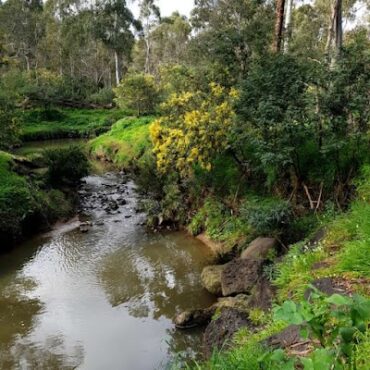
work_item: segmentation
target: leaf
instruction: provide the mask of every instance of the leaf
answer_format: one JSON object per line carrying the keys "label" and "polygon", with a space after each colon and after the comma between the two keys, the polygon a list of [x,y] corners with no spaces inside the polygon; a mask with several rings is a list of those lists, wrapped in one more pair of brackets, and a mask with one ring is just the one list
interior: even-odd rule
{"label": "leaf", "polygon": [[286,356],[285,353],[282,349],[279,349],[272,352],[270,359],[271,361],[280,362],[284,361]]}
{"label": "leaf", "polygon": [[284,364],[279,366],[279,369],[284,370],[295,370],[295,361],[292,359],[288,361]]}
{"label": "leaf", "polygon": [[285,301],[283,305],[275,309],[274,315],[274,319],[284,321],[291,324],[295,324],[298,325],[304,322],[304,318],[302,316],[298,311],[297,313],[297,305],[292,301]]}
{"label": "leaf", "polygon": [[302,327],[300,330],[300,336],[304,339],[308,339],[309,335],[309,331],[307,327]]}
{"label": "leaf", "polygon": [[316,349],[311,355],[312,364],[313,366],[312,370],[323,370],[330,369],[335,360],[333,353],[326,349]]}
{"label": "leaf", "polygon": [[300,359],[304,367],[304,370],[314,370],[314,367],[313,362],[311,358],[302,358]]}
{"label": "leaf", "polygon": [[365,321],[370,319],[370,299],[365,298],[358,295],[357,295],[352,299],[354,300],[353,311],[354,309],[357,313],[359,317],[354,319],[356,319],[360,318],[360,319]]}
{"label": "leaf", "polygon": [[356,328],[352,327],[342,327],[344,328],[340,328],[339,332],[343,340],[347,343],[349,343],[353,341],[353,338],[356,331]]}
{"label": "leaf", "polygon": [[347,305],[347,306],[351,304],[351,299],[348,297],[343,296],[338,294],[333,294],[333,295],[325,299],[326,302],[329,303],[339,306],[343,305]]}

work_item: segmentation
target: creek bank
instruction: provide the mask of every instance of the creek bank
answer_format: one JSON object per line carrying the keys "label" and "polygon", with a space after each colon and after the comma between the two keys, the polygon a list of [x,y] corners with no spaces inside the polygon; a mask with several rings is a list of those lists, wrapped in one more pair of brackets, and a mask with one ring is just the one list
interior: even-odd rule
{"label": "creek bank", "polygon": [[[257,336],[269,327],[260,315],[266,314],[271,310],[273,301],[277,299],[278,287],[272,286],[264,271],[264,266],[270,265],[272,257],[280,256],[283,252],[278,241],[272,238],[259,238],[252,241],[249,245],[240,255],[225,264],[207,266],[203,269],[202,278],[202,283],[205,288],[219,297],[217,303],[204,310],[196,310],[196,316],[191,310],[185,314],[179,314],[175,319],[176,327],[180,329],[201,325],[205,326],[203,337],[203,355],[208,358],[217,350],[229,350],[233,345],[233,335],[244,327],[252,335]],[[275,328],[270,335],[264,335],[259,342],[266,350],[279,348],[292,353],[299,351],[303,353],[313,351],[316,341],[310,336],[304,339],[301,335],[301,327],[296,325]],[[327,296],[338,294],[344,296],[352,296],[353,292],[350,288],[350,284],[342,279],[327,276],[313,279],[310,287],[305,290],[303,299],[310,303],[312,293],[318,291]],[[320,251],[320,246],[327,234],[322,228],[302,246],[303,250],[313,250],[313,242]],[[327,264],[322,262],[321,264],[316,263],[312,265],[313,271],[327,268]]]}
{"label": "creek bank", "polygon": [[257,330],[258,328],[249,317],[250,311],[255,309],[267,311],[271,308],[275,290],[263,273],[263,267],[271,258],[279,253],[279,244],[276,239],[259,237],[251,242],[247,248],[237,257],[222,265],[211,265],[204,268],[201,275],[202,285],[211,293],[219,297],[217,302],[210,307],[202,310],[198,309],[180,313],[174,319],[175,326],[180,329],[186,329],[196,326],[206,326],[203,339],[203,350],[206,357],[210,356],[214,348],[221,349],[227,341],[229,341],[236,332],[243,327],[247,327],[251,330]]}
{"label": "creek bank", "polygon": [[53,224],[59,221],[64,221],[71,218],[75,212],[77,201],[75,186],[62,186],[54,187],[47,183],[46,175],[47,171],[44,160],[38,156],[31,160],[27,158],[0,151],[0,235],[1,253],[9,250],[16,244],[28,237],[41,231],[46,231],[51,229]]}

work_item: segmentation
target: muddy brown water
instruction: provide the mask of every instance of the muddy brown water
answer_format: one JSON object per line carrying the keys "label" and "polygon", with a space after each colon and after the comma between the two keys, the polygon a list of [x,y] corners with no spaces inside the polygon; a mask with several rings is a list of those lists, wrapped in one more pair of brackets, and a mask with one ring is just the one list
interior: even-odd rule
{"label": "muddy brown water", "polygon": [[200,271],[213,260],[212,252],[199,241],[181,232],[158,234],[148,233],[142,225],[146,216],[137,210],[137,197],[132,182],[118,174],[109,173],[104,175],[93,175],[86,178],[86,183],[80,191],[84,217],[92,223],[87,233],[80,232],[77,221],[60,226],[48,234],[36,237],[19,246],[8,254],[0,256],[0,369],[50,369],[137,370],[165,369],[178,357],[188,358],[200,353],[201,335],[200,331],[180,332],[173,327],[172,319],[176,312],[197,307],[207,307],[215,301],[200,285]]}

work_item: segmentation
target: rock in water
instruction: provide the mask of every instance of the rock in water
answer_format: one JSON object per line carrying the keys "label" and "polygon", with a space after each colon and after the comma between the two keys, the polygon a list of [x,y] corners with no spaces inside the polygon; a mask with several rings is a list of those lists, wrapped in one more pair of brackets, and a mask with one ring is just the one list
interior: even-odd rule
{"label": "rock in water", "polygon": [[226,265],[213,265],[209,266],[206,266],[203,270],[201,274],[201,280],[203,287],[209,291],[210,293],[218,296],[222,295],[221,280],[222,271],[225,269]]}
{"label": "rock in water", "polygon": [[173,321],[177,329],[188,329],[208,324],[211,320],[217,308],[212,306],[210,308],[202,309],[198,309],[190,311],[186,311],[179,314],[175,317]]}
{"label": "rock in water", "polygon": [[265,238],[259,237],[251,242],[247,248],[242,252],[241,257],[243,259],[259,259],[266,260],[269,256],[271,254],[275,253],[278,247],[278,243],[276,239],[272,238]]}
{"label": "rock in water", "polygon": [[89,222],[82,222],[79,227],[80,232],[82,233],[86,233],[90,230],[91,226],[91,223]]}
{"label": "rock in water", "polygon": [[221,274],[221,281],[222,295],[225,296],[233,295],[241,293],[250,293],[250,292],[260,277],[262,270],[263,260],[247,259],[235,259],[229,262]]}

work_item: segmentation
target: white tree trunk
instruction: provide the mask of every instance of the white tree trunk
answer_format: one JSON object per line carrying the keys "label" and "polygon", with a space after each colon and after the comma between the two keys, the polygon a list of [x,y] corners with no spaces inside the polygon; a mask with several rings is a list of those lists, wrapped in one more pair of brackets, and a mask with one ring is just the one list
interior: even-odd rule
{"label": "white tree trunk", "polygon": [[334,0],[328,33],[328,37],[326,47],[326,51],[328,60],[332,66],[335,64],[340,54],[340,51],[342,47],[343,42],[342,9],[342,0]]}
{"label": "white tree trunk", "polygon": [[289,50],[289,42],[291,37],[292,31],[292,19],[294,0],[288,0],[287,3],[287,7],[286,11],[284,27],[285,31],[284,44],[284,53],[287,53]]}
{"label": "white tree trunk", "polygon": [[118,52],[115,49],[114,53],[115,59],[115,67],[116,85],[118,86],[120,82],[121,78],[120,73],[120,64]]}

